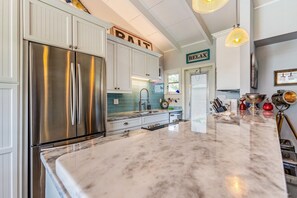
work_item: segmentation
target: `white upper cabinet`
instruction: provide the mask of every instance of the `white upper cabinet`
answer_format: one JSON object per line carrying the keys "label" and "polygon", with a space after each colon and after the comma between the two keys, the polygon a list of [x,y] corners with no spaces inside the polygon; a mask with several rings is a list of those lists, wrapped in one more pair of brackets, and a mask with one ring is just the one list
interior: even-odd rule
{"label": "white upper cabinet", "polygon": [[221,35],[217,37],[216,42],[216,58],[217,80],[217,90],[231,90],[240,89],[240,47],[234,48],[230,47],[226,47],[225,44],[226,35]]}
{"label": "white upper cabinet", "polygon": [[108,91],[112,91],[116,90],[116,71],[116,43],[109,41],[107,41],[107,50],[106,67],[106,75],[107,89]]}
{"label": "white upper cabinet", "polygon": [[23,2],[25,2],[24,19],[24,37],[25,39],[45,44],[52,45],[57,47],[68,48],[72,48],[72,15],[41,2],[36,0],[27,0]]}
{"label": "white upper cabinet", "polygon": [[132,52],[132,74],[135,76],[143,77],[146,76],[146,55],[145,53],[138,50],[133,49]]}
{"label": "white upper cabinet", "polygon": [[149,54],[147,54],[146,57],[146,72],[149,78],[149,79],[154,80],[158,80],[159,78],[159,57],[154,56]]}
{"label": "white upper cabinet", "polygon": [[[81,18],[73,15],[60,9],[37,0],[24,0],[25,7],[24,8],[24,38],[28,40],[33,41],[40,43],[63,48],[72,49],[76,51],[101,57],[105,57],[106,39],[106,28],[99,25]],[[62,2],[56,2],[55,6]],[[92,18],[92,16],[87,16]]]}
{"label": "white upper cabinet", "polygon": [[18,49],[18,42],[17,44],[18,38],[18,13],[17,0],[1,0],[0,3],[0,44],[1,42],[0,49],[0,82],[18,82],[18,54],[19,56]]}
{"label": "white upper cabinet", "polygon": [[105,28],[102,27],[94,24],[87,21],[74,16],[73,19],[73,46],[76,51],[82,52],[95,55],[102,57],[105,57],[105,49],[106,35]]}
{"label": "white upper cabinet", "polygon": [[117,83],[117,89],[120,91],[130,92],[132,91],[131,82],[131,53],[132,49],[126,46],[119,44],[117,44],[117,50],[116,57],[117,65],[116,69]]}
{"label": "white upper cabinet", "polygon": [[133,49],[132,58],[132,74],[133,76],[146,78],[152,80],[158,80],[159,78],[159,57],[149,54],[142,52],[138,50]]}
{"label": "white upper cabinet", "polygon": [[110,93],[130,93],[132,92],[131,81],[131,48],[128,47],[111,41],[107,41],[107,57],[106,61],[107,69],[107,91]]}

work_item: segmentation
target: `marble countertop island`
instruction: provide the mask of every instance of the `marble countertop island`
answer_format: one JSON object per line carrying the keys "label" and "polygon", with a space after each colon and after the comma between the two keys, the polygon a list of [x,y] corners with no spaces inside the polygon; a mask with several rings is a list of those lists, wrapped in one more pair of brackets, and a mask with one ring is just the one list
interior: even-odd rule
{"label": "marble countertop island", "polygon": [[106,197],[111,198],[120,197],[124,198],[139,197],[167,197],[232,198],[241,198],[245,197],[252,198],[286,198],[287,194],[276,124],[274,118],[266,118],[262,115],[244,115],[233,117],[217,117],[211,116],[198,118],[192,121],[185,122],[154,131],[139,130],[129,136],[117,136],[93,140],[74,146],[66,146],[47,150],[42,153],[41,157],[46,169],[53,180],[62,197]]}

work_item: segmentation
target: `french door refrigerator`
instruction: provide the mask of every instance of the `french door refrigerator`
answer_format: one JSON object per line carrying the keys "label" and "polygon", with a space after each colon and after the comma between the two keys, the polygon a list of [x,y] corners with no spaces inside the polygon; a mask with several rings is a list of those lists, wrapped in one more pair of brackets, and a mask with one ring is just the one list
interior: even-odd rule
{"label": "french door refrigerator", "polygon": [[28,66],[28,88],[29,93],[28,97],[29,113],[29,143],[30,147],[29,162],[30,197],[36,197],[40,198],[44,197],[45,176],[43,167],[40,160],[40,152],[43,148],[77,142],[87,139],[93,136],[105,135],[105,117],[106,95],[105,74],[106,70],[105,62],[103,58],[45,45],[29,42],[28,45]]}

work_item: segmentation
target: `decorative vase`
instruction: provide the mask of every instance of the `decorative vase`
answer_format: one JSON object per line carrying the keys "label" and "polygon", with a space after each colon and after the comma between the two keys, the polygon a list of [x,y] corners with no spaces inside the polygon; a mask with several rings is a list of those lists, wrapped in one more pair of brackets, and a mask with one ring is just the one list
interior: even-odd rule
{"label": "decorative vase", "polygon": [[241,102],[240,105],[239,109],[242,110],[246,110],[246,105],[244,103],[245,99],[243,98],[241,98],[240,101]]}
{"label": "decorative vase", "polygon": [[271,102],[270,102],[268,98],[267,98],[264,104],[263,105],[263,110],[266,111],[272,111],[274,107],[273,106]]}

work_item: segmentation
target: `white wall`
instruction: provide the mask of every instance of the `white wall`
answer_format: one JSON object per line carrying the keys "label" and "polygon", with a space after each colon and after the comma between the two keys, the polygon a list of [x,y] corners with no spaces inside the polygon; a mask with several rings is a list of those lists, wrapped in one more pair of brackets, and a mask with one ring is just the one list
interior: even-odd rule
{"label": "white wall", "polygon": [[[179,68],[185,67],[189,67],[193,65],[210,63],[214,63],[215,61],[215,45],[209,46],[207,42],[203,42],[195,44],[185,47],[181,48],[181,51],[176,50],[167,52],[164,53],[164,70],[174,69]],[[186,64],[186,54],[193,52],[199,51],[206,49],[210,49],[210,60],[208,61],[204,61],[196,63],[188,64]]]}
{"label": "white wall", "polygon": [[[259,67],[259,81],[258,92],[267,94],[268,97],[271,97],[272,94],[276,93],[276,91],[280,89],[291,90],[297,92],[297,86],[280,86],[274,87],[274,70],[288,69],[293,68],[297,68],[297,39],[293,40],[266,46],[260,47],[256,49],[256,55]],[[297,103],[285,112],[290,118],[296,130],[297,128]],[[286,138],[289,139],[294,140],[295,147],[297,151],[297,141],[291,133],[286,123],[284,123],[284,127],[282,133],[282,138]]]}
{"label": "white wall", "polygon": [[297,31],[297,14],[296,10],[297,6],[297,0],[276,0],[269,4],[264,5],[259,7],[256,7],[254,11],[254,19],[255,25],[254,31],[255,41],[260,40],[276,36],[293,32]]}

